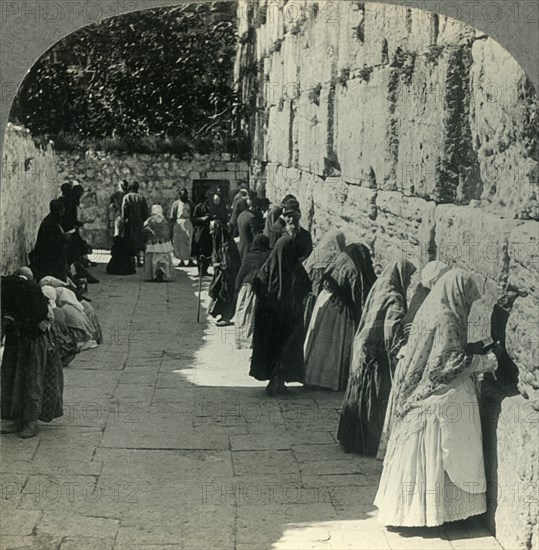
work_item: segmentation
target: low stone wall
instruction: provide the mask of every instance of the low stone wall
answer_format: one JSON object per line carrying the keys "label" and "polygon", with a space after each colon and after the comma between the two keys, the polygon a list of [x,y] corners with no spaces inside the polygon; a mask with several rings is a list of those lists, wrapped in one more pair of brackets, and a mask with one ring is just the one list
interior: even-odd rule
{"label": "low stone wall", "polygon": [[235,162],[225,157],[210,157],[200,156],[186,161],[172,154],[129,154],[88,151],[84,153],[72,153],[57,151],[57,162],[60,179],[77,180],[85,189],[79,216],[84,223],[84,237],[96,248],[109,248],[111,243],[111,222],[109,218],[109,198],[117,190],[120,180],[139,181],[140,191],[146,198],[150,207],[154,203],[161,204],[167,214],[172,202],[178,198],[179,189],[186,187],[191,193],[194,180],[229,180],[231,189],[238,187],[238,182],[248,179],[249,173],[248,165],[243,162]]}
{"label": "low stone wall", "polygon": [[2,274],[9,274],[19,267],[28,263],[28,252],[33,249],[41,221],[49,213],[49,202],[58,194],[58,178],[53,148],[50,143],[44,147],[36,145],[29,132],[24,128],[8,124],[4,138],[2,158],[2,180],[0,192],[0,229],[1,239],[0,270]]}
{"label": "low stone wall", "polygon": [[[367,2],[240,2],[240,42],[237,67],[238,88],[246,105],[255,111],[244,127],[253,141],[252,173],[270,198],[280,200],[288,191],[296,194],[302,206],[303,222],[317,241],[328,229],[341,228],[350,241],[361,241],[370,246],[379,269],[395,258],[409,257],[420,268],[435,257],[474,273],[483,297],[475,303],[470,316],[470,339],[478,339],[494,332],[504,336],[508,354],[498,359],[498,384],[483,384],[481,399],[489,493],[488,522],[503,546],[510,548],[539,548],[537,482],[539,387],[539,212],[537,116],[537,94],[519,65],[498,43],[471,27],[446,17],[412,8]],[[508,289],[519,292],[517,300],[508,299]]]}

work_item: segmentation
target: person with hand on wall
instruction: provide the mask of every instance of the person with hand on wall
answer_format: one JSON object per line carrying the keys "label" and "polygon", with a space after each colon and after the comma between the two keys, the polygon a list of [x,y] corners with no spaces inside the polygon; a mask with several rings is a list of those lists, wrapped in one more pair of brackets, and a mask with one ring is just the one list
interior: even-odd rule
{"label": "person with hand on wall", "polygon": [[36,243],[34,249],[30,254],[31,267],[37,277],[52,276],[66,283],[68,274],[67,269],[68,264],[67,249],[69,235],[74,234],[77,229],[73,228],[66,232],[62,227],[65,205],[60,199],[54,199],[49,204],[50,213],[43,219],[39,228]]}

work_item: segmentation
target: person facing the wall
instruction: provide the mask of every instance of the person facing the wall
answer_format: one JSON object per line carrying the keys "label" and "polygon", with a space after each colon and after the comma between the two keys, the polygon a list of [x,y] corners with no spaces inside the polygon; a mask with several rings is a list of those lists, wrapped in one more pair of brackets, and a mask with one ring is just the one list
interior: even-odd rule
{"label": "person facing the wall", "polygon": [[62,226],[62,221],[65,207],[63,202],[56,198],[49,203],[50,212],[43,220],[40,225],[34,250],[30,254],[31,267],[38,278],[46,276],[51,276],[67,283],[67,246],[69,235],[74,234],[76,230],[75,228],[65,232]]}

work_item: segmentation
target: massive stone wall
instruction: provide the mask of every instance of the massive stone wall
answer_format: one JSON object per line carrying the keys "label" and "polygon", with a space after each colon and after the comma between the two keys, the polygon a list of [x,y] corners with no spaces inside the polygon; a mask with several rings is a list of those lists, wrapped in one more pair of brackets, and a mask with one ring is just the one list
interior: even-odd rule
{"label": "massive stone wall", "polygon": [[58,193],[58,179],[53,149],[51,143],[44,146],[36,145],[29,132],[24,128],[8,124],[4,138],[2,165],[2,176],[0,192],[0,231],[1,237],[0,268],[1,274],[10,274],[19,267],[28,263],[28,252],[33,248],[40,222],[49,213],[49,203]]}
{"label": "massive stone wall", "polygon": [[436,257],[473,272],[483,296],[472,308],[469,337],[476,339],[496,331],[504,336],[508,354],[499,358],[498,383],[483,385],[485,452],[489,482],[489,524],[506,548],[539,548],[537,489],[539,382],[539,241],[537,96],[519,65],[500,45],[481,32],[455,20],[416,9],[366,2],[259,1],[239,3],[239,46],[236,74],[239,90],[249,113],[243,126],[252,138],[252,167],[257,183],[273,200],[294,192],[302,204],[303,221],[317,239],[330,228],[342,228],[350,238],[370,245],[379,266],[404,255],[420,266]]}
{"label": "massive stone wall", "polygon": [[179,190],[185,186],[191,193],[194,180],[229,180],[231,189],[237,187],[239,181],[248,179],[249,173],[247,164],[243,162],[233,162],[228,156],[213,157],[199,156],[187,161],[173,154],[126,154],[89,151],[82,153],[63,152],[59,151],[57,155],[58,172],[62,180],[75,180],[85,188],[79,216],[85,224],[83,231],[86,239],[96,248],[109,248],[111,243],[110,196],[116,191],[121,180],[138,181],[140,185],[140,191],[147,199],[149,206],[155,203],[163,206],[166,215],[169,211],[172,202],[178,198]]}

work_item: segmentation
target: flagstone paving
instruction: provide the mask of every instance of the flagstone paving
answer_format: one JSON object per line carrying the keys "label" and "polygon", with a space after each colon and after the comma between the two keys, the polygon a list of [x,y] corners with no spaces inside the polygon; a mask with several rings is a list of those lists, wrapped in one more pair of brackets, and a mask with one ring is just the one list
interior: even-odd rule
{"label": "flagstone paving", "polygon": [[130,277],[107,276],[102,263],[92,270],[102,283],[91,287],[91,297],[102,324],[105,341],[99,348],[81,353],[65,372],[65,416],[43,427],[38,437],[28,440],[2,435],[0,475],[2,486],[1,519],[2,549],[91,550],[300,549],[500,549],[496,541],[473,520],[436,529],[385,530],[376,520],[376,509],[372,504],[381,470],[380,461],[343,453],[335,438],[342,393],[308,391],[298,386],[281,399],[265,397],[263,385],[248,377],[249,351],[234,351],[234,331],[229,328],[218,329],[206,316],[207,292],[203,298],[201,324],[196,323],[198,281],[194,269],[177,269],[174,282],[163,284],[143,282],[141,273]]}

